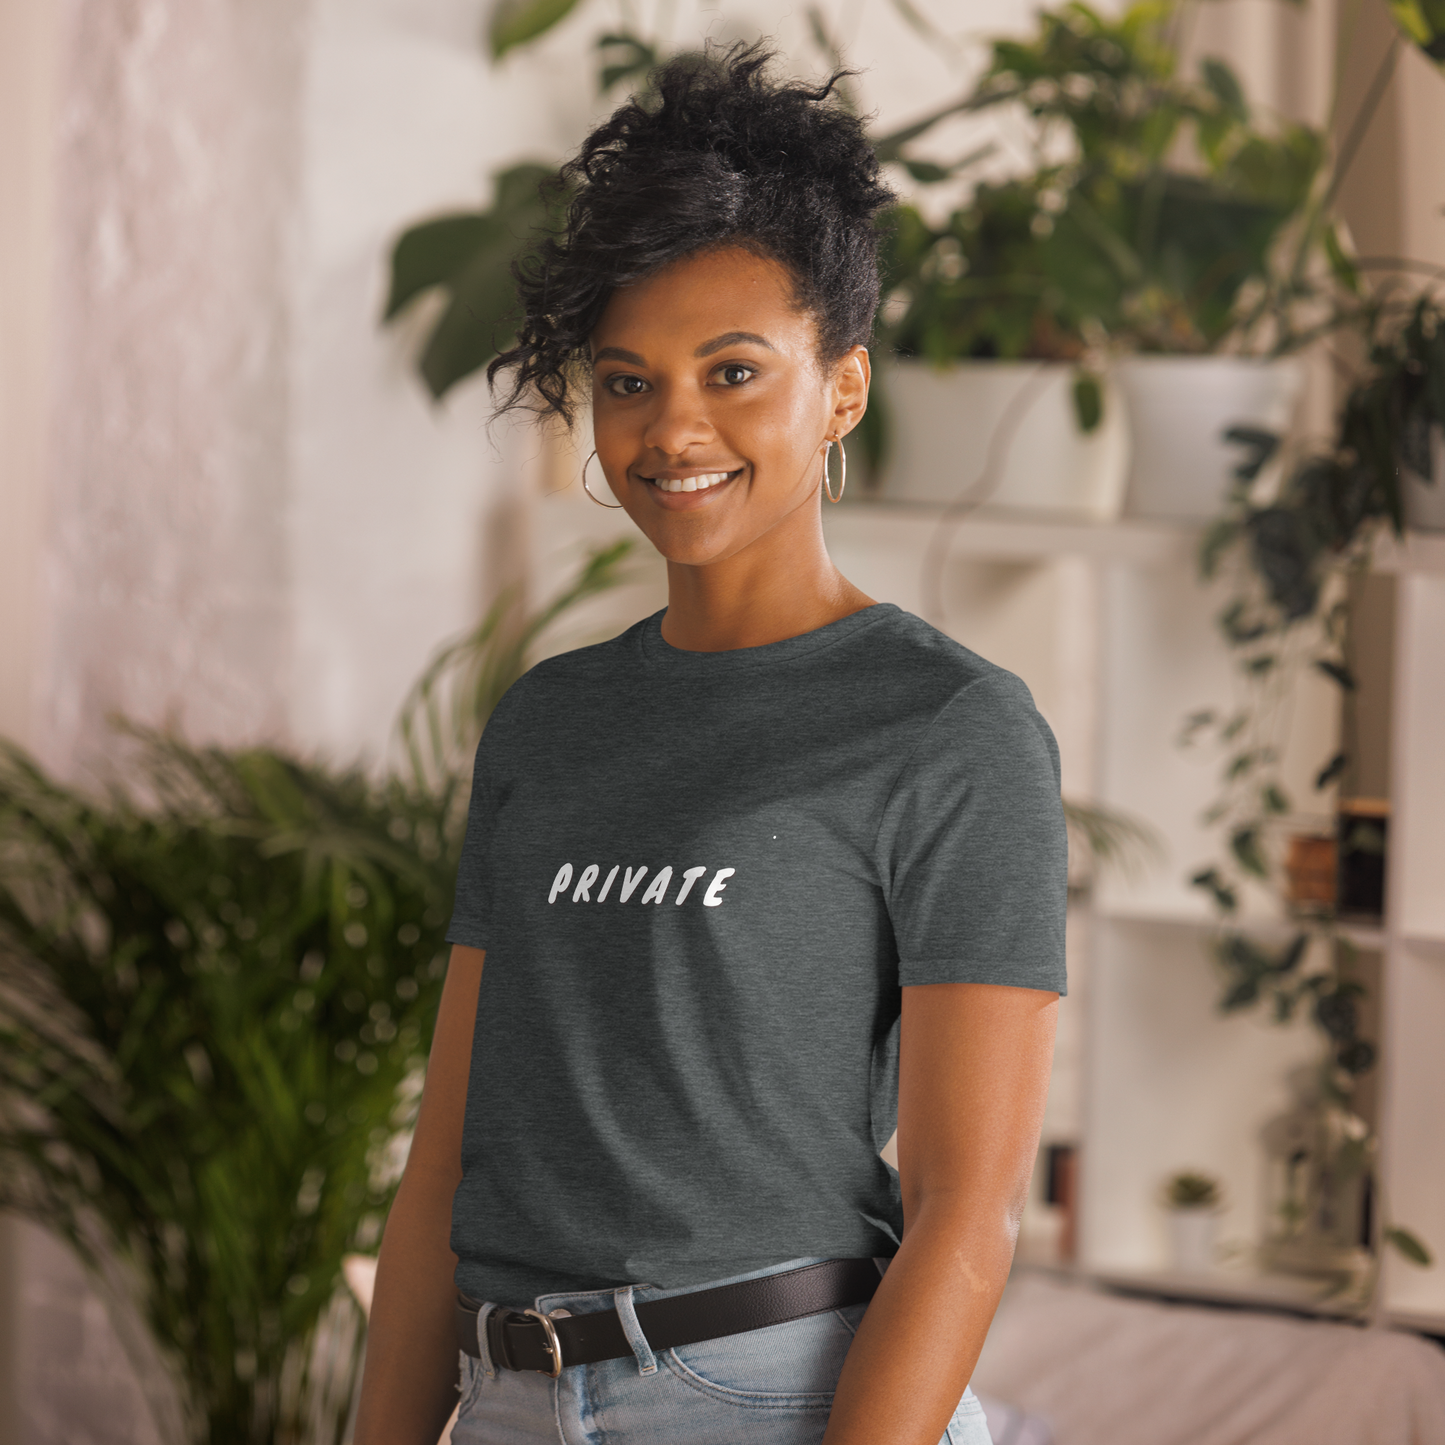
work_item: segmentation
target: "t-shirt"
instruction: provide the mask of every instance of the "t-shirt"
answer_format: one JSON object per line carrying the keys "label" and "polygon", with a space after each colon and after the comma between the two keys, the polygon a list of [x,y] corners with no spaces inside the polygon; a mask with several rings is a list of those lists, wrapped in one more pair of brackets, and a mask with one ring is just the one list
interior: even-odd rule
{"label": "t-shirt", "polygon": [[878,1155],[896,1127],[901,987],[968,981],[1064,992],[1066,844],[1055,742],[1023,683],[892,604],[877,604],[812,632],[760,647],[699,654],[664,642],[657,613],[611,641],[542,661],[510,689],[488,722],[478,753],[449,941],[485,949],[451,1239],[458,1287],[474,1298],[524,1308],[539,1294],[642,1284],[682,1288],[800,1257],[885,1257],[897,1251],[903,1224],[898,1175]]}

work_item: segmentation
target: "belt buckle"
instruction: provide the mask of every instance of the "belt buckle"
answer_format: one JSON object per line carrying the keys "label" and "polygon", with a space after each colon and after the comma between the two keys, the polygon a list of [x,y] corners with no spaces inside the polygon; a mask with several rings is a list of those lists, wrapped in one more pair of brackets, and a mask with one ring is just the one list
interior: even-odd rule
{"label": "belt buckle", "polygon": [[539,1320],[543,1327],[546,1341],[545,1347],[552,1360],[553,1368],[549,1371],[538,1371],[554,1379],[559,1377],[563,1367],[562,1350],[553,1320],[546,1314],[533,1309],[526,1309],[521,1313]]}

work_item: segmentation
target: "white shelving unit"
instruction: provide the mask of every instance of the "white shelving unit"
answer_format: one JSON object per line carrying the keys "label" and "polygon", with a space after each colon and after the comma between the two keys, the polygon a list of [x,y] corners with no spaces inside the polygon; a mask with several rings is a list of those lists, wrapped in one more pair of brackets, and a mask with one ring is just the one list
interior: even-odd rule
{"label": "white shelving unit", "polygon": [[[868,594],[928,616],[925,595],[941,592],[947,616],[928,619],[1026,680],[1060,741],[1066,795],[1095,800],[1147,822],[1161,838],[1163,857],[1132,876],[1105,875],[1088,906],[1070,911],[1071,998],[1063,1011],[1044,1139],[1081,1145],[1079,1269],[1118,1286],[1329,1313],[1334,1307],[1306,1284],[1233,1269],[1194,1283],[1168,1274],[1159,1184],[1174,1169],[1202,1168],[1223,1179],[1229,1206],[1223,1237],[1244,1246],[1264,1233],[1262,1124],[1288,1106],[1287,1073],[1319,1057],[1319,1035],[1303,1020],[1282,1029],[1255,1015],[1220,1016],[1219,981],[1207,955],[1210,910],[1186,881],[1194,866],[1216,855],[1219,843],[1197,820],[1213,796],[1220,758],[1178,746],[1181,721],[1200,706],[1228,707],[1234,684],[1229,659],[1214,629],[1217,602],[1196,581],[1194,531],[1129,520],[1103,524],[984,509],[951,522],[939,586],[924,586],[924,569],[937,560],[941,508],[865,501],[824,508],[829,547],[840,569]],[[1445,1257],[1445,745],[1445,537],[1416,536],[1382,558],[1398,580],[1388,921],[1352,931],[1358,948],[1382,955],[1383,1003],[1379,1105],[1383,1216],[1409,1225]],[[533,510],[533,573],[544,590],[562,577],[584,542],[622,534],[627,522],[590,505],[571,485],[542,496]],[[1328,681],[1306,679],[1299,692],[1285,772],[1295,798],[1311,797],[1313,774],[1337,746],[1338,694]],[[1445,1333],[1445,1265],[1423,1272],[1388,1258],[1380,1297],[1388,1319]],[[666,601],[661,566],[653,562],[631,594],[598,603],[594,625],[632,618]],[[1257,899],[1251,921],[1270,928],[1268,904]]]}
{"label": "white shelving unit", "polygon": [[[1180,723],[1195,708],[1229,706],[1234,686],[1230,660],[1215,631],[1216,602],[1195,578],[1196,534],[1189,529],[1131,521],[1100,525],[981,510],[951,525],[942,586],[950,634],[1024,677],[1060,739],[1066,790],[1147,821],[1163,841],[1163,858],[1135,876],[1105,875],[1089,907],[1070,921],[1074,999],[1065,1011],[1046,1135],[1081,1144],[1079,1268],[1107,1284],[1171,1295],[1331,1314],[1341,1307],[1308,1281],[1252,1273],[1247,1246],[1264,1234],[1264,1155],[1258,1131],[1289,1103],[1286,1074],[1320,1056],[1319,1036],[1303,1019],[1283,1029],[1254,1014],[1223,1017],[1216,1009],[1220,983],[1206,952],[1213,916],[1187,878],[1220,844],[1197,820],[1214,795],[1220,759],[1179,746]],[[1397,575],[1390,891],[1387,923],[1346,930],[1359,950],[1380,955],[1383,1002],[1378,1114],[1383,1218],[1408,1224],[1445,1256],[1445,625],[1445,537],[1414,536],[1383,551],[1381,566]],[[867,503],[826,511],[830,546],[841,570],[872,595],[920,611],[920,567],[936,555],[940,508]],[[1158,1188],[1170,1171],[1203,1168],[1223,1179],[1229,1206],[1223,1233],[1240,1263],[1199,1280],[1169,1274]],[[1336,748],[1339,695],[1326,680],[1303,679],[1284,770],[1294,798],[1311,798],[1313,773]],[[1420,1271],[1387,1256],[1380,1298],[1385,1318],[1412,1327],[1445,1332],[1445,1266]],[[1247,908],[1252,925],[1285,935],[1291,923],[1258,898]]]}

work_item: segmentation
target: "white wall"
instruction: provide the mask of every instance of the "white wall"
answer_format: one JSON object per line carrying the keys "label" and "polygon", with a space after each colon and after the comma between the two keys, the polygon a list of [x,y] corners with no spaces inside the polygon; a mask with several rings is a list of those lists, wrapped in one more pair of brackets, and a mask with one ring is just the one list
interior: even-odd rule
{"label": "white wall", "polygon": [[0,209],[0,735],[29,741],[32,734],[40,546],[44,527],[43,506],[49,396],[49,344],[60,29],[54,7],[41,0],[14,0],[0,8],[0,193],[7,201]]}

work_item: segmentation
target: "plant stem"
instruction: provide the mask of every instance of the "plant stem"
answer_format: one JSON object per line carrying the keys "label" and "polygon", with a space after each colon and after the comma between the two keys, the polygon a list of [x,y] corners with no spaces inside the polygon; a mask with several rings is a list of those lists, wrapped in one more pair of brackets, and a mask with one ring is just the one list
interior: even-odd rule
{"label": "plant stem", "polygon": [[1332,178],[1319,207],[1321,214],[1329,209],[1362,144],[1392,78],[1402,46],[1402,36],[1394,35],[1339,152]]}
{"label": "plant stem", "polygon": [[1402,44],[1402,37],[1397,33],[1392,39],[1348,132],[1338,151],[1330,180],[1320,200],[1312,207],[1302,230],[1300,243],[1291,272],[1291,284],[1298,286],[1319,228],[1334,202],[1383,99],[1393,75]]}

